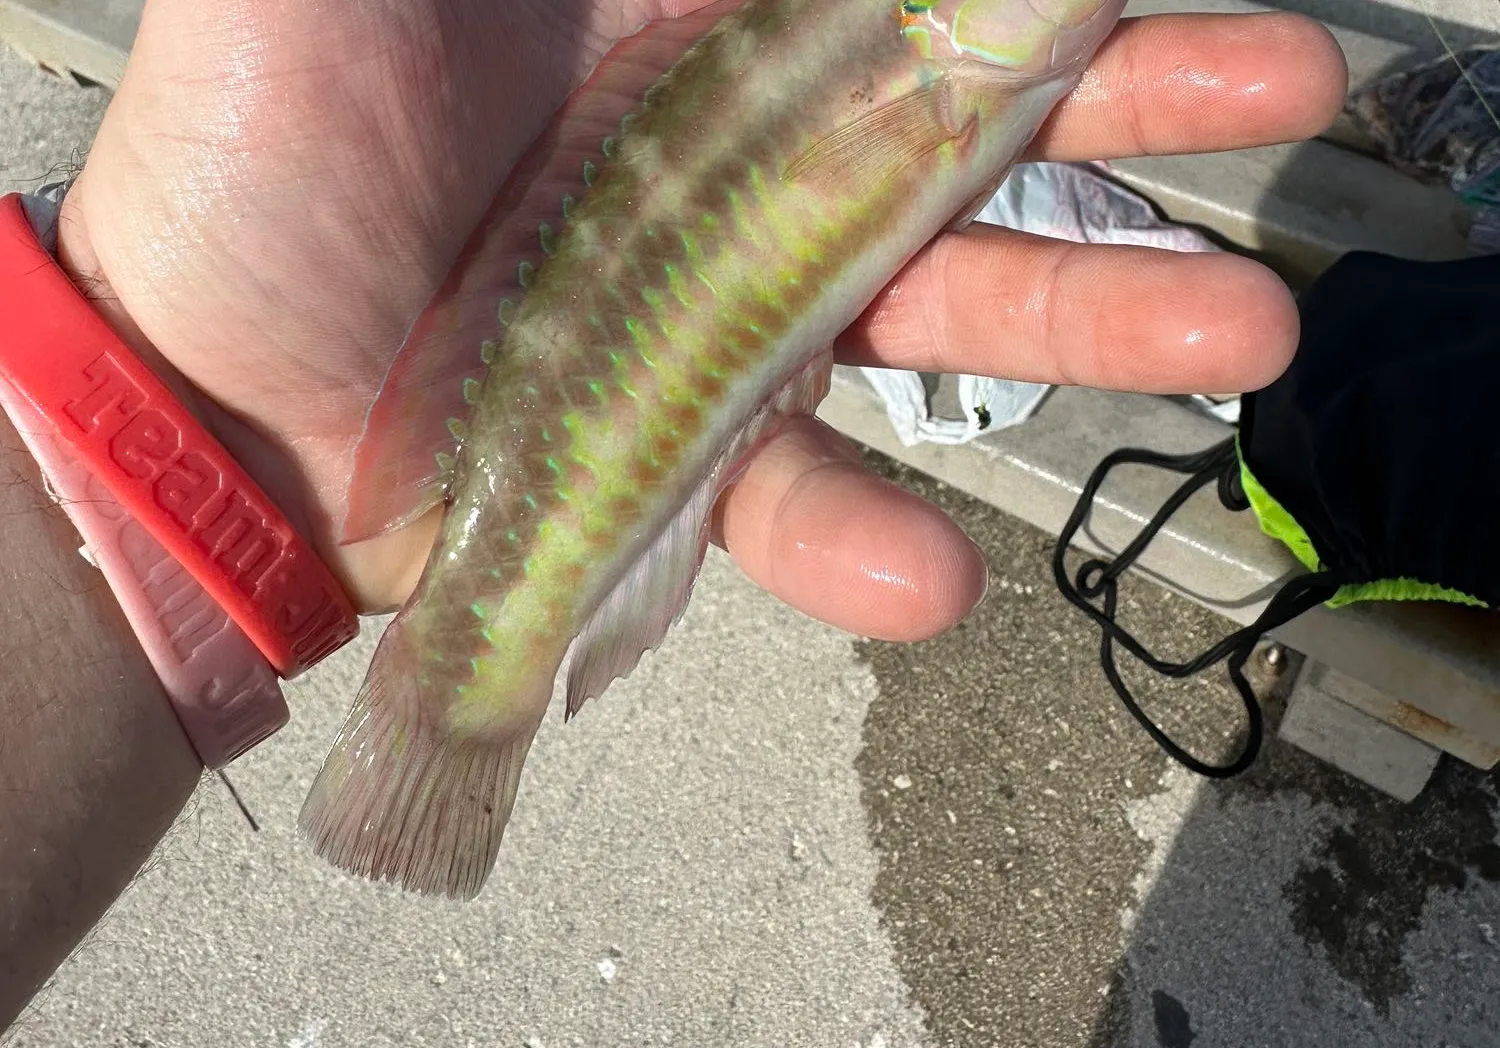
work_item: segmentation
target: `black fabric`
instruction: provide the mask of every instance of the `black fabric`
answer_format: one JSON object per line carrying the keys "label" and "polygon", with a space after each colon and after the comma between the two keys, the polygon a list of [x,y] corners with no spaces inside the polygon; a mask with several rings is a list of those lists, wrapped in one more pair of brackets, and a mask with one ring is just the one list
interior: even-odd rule
{"label": "black fabric", "polygon": [[1305,530],[1323,562],[1337,575],[1354,583],[1403,578],[1444,586],[1500,606],[1500,428],[1500,255],[1442,263],[1411,262],[1371,253],[1353,253],[1328,270],[1301,300],[1302,333],[1297,356],[1280,380],[1242,399],[1240,448],[1247,468]]}
{"label": "black fabric", "polygon": [[[1054,549],[1053,576],[1061,593],[1101,628],[1100,666],[1127,710],[1174,759],[1205,777],[1230,777],[1250,767],[1259,751],[1263,730],[1260,709],[1242,669],[1259,637],[1329,599],[1345,585],[1402,579],[1440,585],[1500,606],[1500,545],[1491,538],[1500,519],[1500,446],[1493,429],[1500,402],[1500,255],[1443,263],[1410,262],[1363,251],[1349,254],[1328,270],[1300,302],[1302,332],[1297,357],[1276,383],[1242,398],[1239,437],[1195,455],[1172,456],[1141,449],[1121,449],[1102,460],[1086,485]],[[1256,622],[1231,634],[1197,658],[1178,663],[1159,658],[1116,623],[1119,580],[1180,506],[1197,490],[1216,481],[1222,505],[1236,512],[1249,506],[1240,487],[1241,456],[1245,468],[1306,532],[1324,566],[1286,582]],[[1187,678],[1223,660],[1248,715],[1246,741],[1239,755],[1224,765],[1211,765],[1188,753],[1153,722],[1132,696],[1116,665],[1117,645],[1166,678]],[[1069,578],[1064,559],[1108,473],[1122,463],[1142,464],[1189,475],[1136,539],[1111,560],[1087,559]]]}

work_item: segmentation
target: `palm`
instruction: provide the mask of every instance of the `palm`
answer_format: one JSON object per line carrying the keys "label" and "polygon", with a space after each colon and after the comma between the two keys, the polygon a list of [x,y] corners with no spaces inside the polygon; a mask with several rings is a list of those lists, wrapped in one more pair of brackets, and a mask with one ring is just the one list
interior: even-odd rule
{"label": "palm", "polygon": [[[681,3],[520,3],[501,19],[484,3],[407,5],[354,27],[329,5],[296,5],[282,10],[255,63],[230,61],[242,42],[222,29],[247,24],[264,4],[240,0],[228,5],[149,4],[132,63],[96,143],[91,169],[126,155],[142,164],[117,164],[108,183],[85,175],[92,246],[125,311],[175,368],[207,395],[214,428],[280,501],[301,512],[328,551],[341,509],[350,452],[371,399],[403,336],[510,169],[615,37]],[[205,83],[212,91],[181,91],[163,103],[157,87],[168,69],[173,80]],[[133,249],[142,239],[154,246],[148,258]]]}
{"label": "palm", "polygon": [[[269,5],[263,0],[232,0],[207,6],[187,0],[149,1],[132,60],[71,203],[79,235],[70,249],[76,268],[101,271],[142,336],[205,395],[204,409],[221,436],[283,506],[302,516],[328,554],[342,510],[349,459],[370,402],[403,337],[515,163],[609,46],[651,18],[676,16],[705,6],[710,0],[517,0],[501,5],[462,0],[362,5],[356,18],[343,5]],[[391,578],[391,555],[379,546],[338,553],[344,572],[369,606],[405,596]],[[1259,137],[1275,141],[1322,116],[1301,75],[1298,98],[1282,97],[1283,118]],[[1256,295],[1261,326],[1284,322],[1286,307],[1262,277],[1238,273],[1245,295]],[[755,533],[740,559],[764,582],[777,572],[754,561],[777,556],[775,539]],[[1223,368],[1236,378],[1268,370],[1242,358]],[[823,434],[810,459],[843,460]],[[1258,67],[1259,106],[1267,108],[1263,83],[1278,76]],[[965,370],[1003,371],[1001,362],[988,361]],[[972,576],[978,564],[969,550],[959,558]],[[1282,61],[1306,67],[1307,49]],[[1130,378],[1104,375],[1100,384],[1129,384]],[[1286,355],[1272,340],[1271,367]],[[405,551],[402,572],[422,559]],[[941,541],[963,543],[949,525]],[[850,556],[869,575],[862,550]],[[875,335],[893,323],[882,313]],[[927,344],[929,355],[954,348]]]}

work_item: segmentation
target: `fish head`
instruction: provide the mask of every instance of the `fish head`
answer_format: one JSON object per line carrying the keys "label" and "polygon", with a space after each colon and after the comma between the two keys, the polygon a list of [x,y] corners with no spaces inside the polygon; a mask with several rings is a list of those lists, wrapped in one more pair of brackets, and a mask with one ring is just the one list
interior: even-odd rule
{"label": "fish head", "polygon": [[1125,0],[896,0],[903,34],[921,50],[925,58],[945,62],[978,62],[1019,76],[1038,77],[1077,72],[1112,30],[1125,5]]}

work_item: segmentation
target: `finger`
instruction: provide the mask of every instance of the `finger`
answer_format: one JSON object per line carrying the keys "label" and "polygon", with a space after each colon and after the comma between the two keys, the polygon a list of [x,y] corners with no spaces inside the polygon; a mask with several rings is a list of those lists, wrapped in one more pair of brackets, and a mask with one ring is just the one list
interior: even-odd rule
{"label": "finger", "polygon": [[887,288],[838,342],[839,359],[845,363],[1158,393],[1237,392],[1261,387],[1282,373],[1295,348],[1300,329],[1295,304],[1286,286],[1265,266],[1229,253],[1182,252],[1114,245],[1079,245],[982,224],[936,239]]}
{"label": "finger", "polygon": [[1056,108],[1033,142],[1026,158],[1065,161],[1221,151],[1307,139],[1325,130],[1337,116],[1348,87],[1347,63],[1333,35],[1317,20],[1293,14],[1271,13],[1248,15],[1162,15],[1124,20],[1102,47],[1077,88]]}
{"label": "finger", "polygon": [[802,612],[858,635],[894,641],[925,640],[955,625],[974,609],[986,588],[986,567],[981,552],[939,509],[865,470],[852,446],[833,430],[813,418],[797,419],[765,447],[719,504],[715,536],[751,579]]}

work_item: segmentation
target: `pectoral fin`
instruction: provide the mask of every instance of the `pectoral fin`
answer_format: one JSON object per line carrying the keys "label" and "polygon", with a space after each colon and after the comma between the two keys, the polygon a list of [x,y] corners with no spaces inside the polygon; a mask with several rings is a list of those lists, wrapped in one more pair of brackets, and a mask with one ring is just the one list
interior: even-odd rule
{"label": "pectoral fin", "polygon": [[826,187],[858,198],[872,194],[908,167],[948,142],[960,138],[964,130],[951,122],[951,89],[946,78],[902,96],[866,114],[828,136],[794,159],[783,172],[785,180]]}

